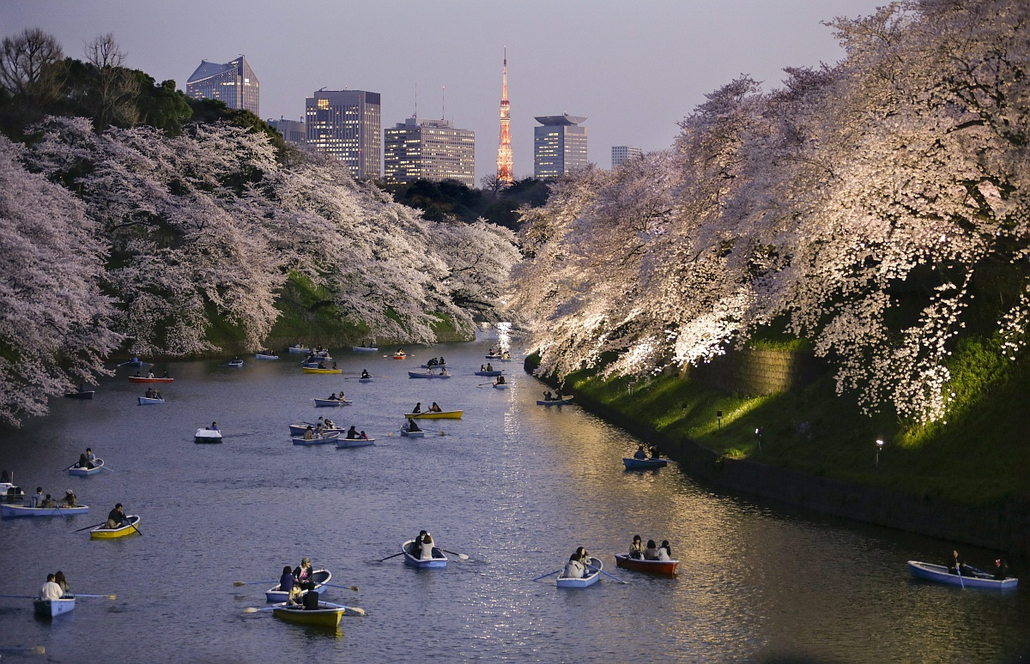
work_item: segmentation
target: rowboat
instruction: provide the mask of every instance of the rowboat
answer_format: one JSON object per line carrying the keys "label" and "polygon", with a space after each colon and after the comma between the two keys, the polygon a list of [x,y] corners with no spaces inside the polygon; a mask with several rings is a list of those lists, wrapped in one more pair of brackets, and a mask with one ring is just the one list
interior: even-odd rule
{"label": "rowboat", "polygon": [[503,390],[505,389],[509,389],[510,385],[507,383],[494,383],[493,386],[495,389],[499,389]]}
{"label": "rowboat", "polygon": [[89,506],[83,505],[75,507],[32,507],[25,505],[0,504],[0,516],[7,517],[40,517],[71,516],[83,514],[87,514],[89,510]]}
{"label": "rowboat", "polygon": [[455,411],[445,411],[413,413],[404,414],[404,417],[410,419],[462,419],[463,410],[459,410]]}
{"label": "rowboat", "polygon": [[[289,425],[289,432],[291,437],[295,436],[302,437],[307,430],[309,425],[306,423],[301,424],[293,424]],[[322,432],[330,433],[334,432],[340,435],[344,435],[346,433],[342,429],[335,427],[328,428],[323,428]],[[313,432],[317,425],[311,424]]]}
{"label": "rowboat", "polygon": [[351,448],[366,446],[371,446],[375,444],[375,438],[336,438],[336,444],[338,449]]}
{"label": "rowboat", "polygon": [[298,344],[298,345],[288,347],[288,353],[310,353],[311,349]]}
{"label": "rowboat", "polygon": [[352,347],[352,352],[377,352],[379,349],[376,347],[369,347],[361,346],[359,347]]}
{"label": "rowboat", "polygon": [[244,361],[240,359],[235,359],[228,362],[226,366],[234,368],[240,368],[244,366]]}
{"label": "rowboat", "polygon": [[84,390],[64,394],[65,398],[88,400],[94,399],[93,398],[95,390]]}
{"label": "rowboat", "polygon": [[445,364],[423,364],[419,366],[424,369],[445,369],[447,365]]}
{"label": "rowboat", "polygon": [[56,600],[48,600],[37,597],[33,599],[34,612],[37,616],[51,619],[55,617],[72,611],[75,607],[75,596],[67,594]]}
{"label": "rowboat", "polygon": [[572,403],[572,396],[569,396],[562,399],[541,400],[537,400],[537,405],[550,406],[555,406],[568,405]]}
{"label": "rowboat", "polygon": [[315,368],[305,366],[303,369],[304,373],[311,374],[341,374],[343,369],[333,369],[321,368],[313,367]]}
{"label": "rowboat", "polygon": [[[311,580],[314,584],[314,591],[322,595],[325,589],[325,585],[331,580],[332,576],[331,572],[325,569],[320,569],[312,572]],[[278,584],[266,591],[266,602],[287,602],[289,594],[288,591],[281,591]]]}
{"label": "rowboat", "polygon": [[163,398],[137,397],[138,401],[138,405],[156,405],[165,403]]}
{"label": "rowboat", "polygon": [[473,373],[477,376],[488,377],[496,377],[502,375],[502,370],[481,370]]}
{"label": "rowboat", "polygon": [[194,443],[222,443],[222,434],[220,430],[205,428],[200,428],[195,432]]}
{"label": "rowboat", "polygon": [[121,363],[117,365],[118,367],[127,366],[142,366],[150,363],[148,363],[138,359],[137,357],[132,360],[126,361]]}
{"label": "rowboat", "polygon": [[487,354],[484,356],[486,359],[495,360],[500,360],[505,359],[504,355],[500,354]]}
{"label": "rowboat", "polygon": [[105,462],[101,459],[96,459],[92,468],[75,466],[67,469],[68,475],[83,476],[98,474],[102,469]]}
{"label": "rowboat", "polygon": [[127,379],[132,383],[170,383],[174,381],[174,378],[170,377],[153,377],[131,376]]}
{"label": "rowboat", "polygon": [[260,360],[279,360],[279,355],[260,353],[255,353],[255,359]]}
{"label": "rowboat", "polygon": [[399,435],[406,437],[414,437],[418,438],[421,437],[425,437],[425,432],[421,430],[415,431],[408,431],[402,429]]}
{"label": "rowboat", "polygon": [[967,588],[983,588],[999,590],[1013,590],[1017,588],[1018,582],[1017,578],[996,579],[990,574],[981,570],[967,566],[962,567],[968,572],[961,575],[951,573],[947,566],[910,560],[907,562],[908,568],[913,577],[926,580]]}
{"label": "rowboat", "polygon": [[594,557],[590,557],[587,567],[587,575],[583,577],[573,578],[564,576],[564,568],[557,578],[556,582],[558,587],[567,588],[583,588],[591,586],[599,579],[603,565],[602,561]]}
{"label": "rowboat", "polygon": [[321,399],[315,398],[313,400],[315,407],[338,407],[352,404],[353,400],[343,399]]}
{"label": "rowboat", "polygon": [[287,622],[333,629],[337,628],[342,616],[362,616],[366,613],[359,608],[320,601],[317,609],[305,609],[300,605],[292,605],[286,604],[278,605],[273,608],[273,615]]}
{"label": "rowboat", "polygon": [[442,568],[446,567],[448,559],[438,548],[433,547],[433,557],[429,559],[424,559],[413,556],[411,552],[414,540],[407,540],[402,546],[402,550],[404,554],[404,562],[406,565],[418,568]]}
{"label": "rowboat", "polygon": [[335,443],[339,435],[339,430],[316,434],[315,433],[313,438],[309,439],[302,437],[293,437],[291,438],[293,445],[305,445],[309,446]]}
{"label": "rowboat", "polygon": [[361,383],[368,383],[373,381],[373,377],[362,377],[357,380]]}
{"label": "rowboat", "polygon": [[402,360],[406,358],[406,353],[402,352],[398,352],[391,357],[396,360]]}
{"label": "rowboat", "polygon": [[675,575],[678,562],[678,560],[651,560],[632,558],[627,554],[615,554],[617,566],[636,571],[650,574],[663,575]]}
{"label": "rowboat", "polygon": [[91,539],[111,539],[120,538],[136,534],[140,534],[136,526],[140,521],[139,515],[126,515],[126,519],[127,523],[119,527],[112,529],[106,528],[106,524],[98,526],[90,530],[90,535]]}
{"label": "rowboat", "polygon": [[451,378],[450,374],[444,372],[438,373],[426,372],[422,372],[408,371],[409,378],[422,378],[426,379],[443,378]]}
{"label": "rowboat", "polygon": [[639,459],[637,458],[623,458],[623,462],[626,469],[643,469],[658,468],[667,466],[668,461],[666,459],[652,458]]}

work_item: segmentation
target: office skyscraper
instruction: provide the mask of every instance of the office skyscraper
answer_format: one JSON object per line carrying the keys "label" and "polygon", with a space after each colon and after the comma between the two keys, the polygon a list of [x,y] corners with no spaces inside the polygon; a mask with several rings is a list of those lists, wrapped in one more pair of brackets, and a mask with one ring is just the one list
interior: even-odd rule
{"label": "office skyscraper", "polygon": [[271,119],[266,120],[267,124],[281,133],[285,141],[290,144],[297,145],[304,145],[306,142],[306,128],[304,120],[290,120],[286,119],[281,116],[279,120]]}
{"label": "office skyscraper", "polygon": [[611,152],[611,167],[615,168],[631,158],[640,158],[643,154],[641,148],[633,146],[613,146]]}
{"label": "office skyscraper", "polygon": [[360,179],[380,177],[382,135],[380,93],[355,90],[331,91],[319,90],[306,100],[306,122],[307,144],[318,152],[330,155],[347,165],[353,177]]}
{"label": "office skyscraper", "polygon": [[422,120],[412,117],[384,131],[384,180],[389,183],[411,183],[418,179],[441,181],[447,179],[456,180],[471,188],[475,187],[475,131],[455,128],[449,120]]}
{"label": "office skyscraper", "polygon": [[250,111],[257,115],[259,114],[259,81],[243,55],[226,64],[219,64],[203,61],[186,82],[186,95],[194,99],[214,99],[222,101],[230,108]]}
{"label": "office skyscraper", "polygon": [[534,127],[534,178],[552,178],[561,176],[574,169],[587,166],[587,129],[578,125],[588,118],[564,114],[560,116],[542,116],[534,118],[544,126]]}

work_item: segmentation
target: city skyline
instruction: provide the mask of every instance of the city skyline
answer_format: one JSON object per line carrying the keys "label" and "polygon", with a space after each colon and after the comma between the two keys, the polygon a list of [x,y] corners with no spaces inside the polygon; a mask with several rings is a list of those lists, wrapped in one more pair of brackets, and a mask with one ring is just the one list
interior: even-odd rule
{"label": "city skyline", "polygon": [[172,78],[181,91],[199,61],[228,62],[244,54],[261,83],[261,118],[302,119],[305,101],[316,89],[380,91],[384,127],[412,116],[418,87],[418,118],[449,120],[477,132],[476,179],[496,173],[500,65],[507,45],[514,177],[532,176],[535,116],[570,114],[590,117],[589,161],[607,168],[612,145],[636,145],[646,152],[670,147],[679,130],[677,124],[714,90],[744,73],[762,82],[765,90],[781,86],[782,68],[834,63],[844,55],[825,20],[871,14],[882,0],[732,0],[715,7],[701,1],[647,1],[630,5],[612,1],[544,3],[532,0],[515,6],[492,2],[471,4],[442,0],[412,22],[394,20],[411,9],[403,2],[321,4],[302,0],[283,13],[278,6],[234,0],[214,5],[185,0],[174,5],[147,0],[127,4],[118,0],[71,3],[54,0],[5,0],[0,6],[0,22],[7,37],[36,26],[57,38],[67,56],[82,59],[84,44],[110,32],[127,56],[126,66],[142,70],[159,82]]}

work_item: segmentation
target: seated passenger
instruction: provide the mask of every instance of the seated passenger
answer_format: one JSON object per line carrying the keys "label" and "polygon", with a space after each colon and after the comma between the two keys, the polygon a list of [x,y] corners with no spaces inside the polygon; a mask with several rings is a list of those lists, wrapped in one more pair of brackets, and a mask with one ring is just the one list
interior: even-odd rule
{"label": "seated passenger", "polygon": [[442,411],[439,405],[435,402],[433,402],[430,408],[430,412],[437,412],[435,413],[442,412]]}
{"label": "seated passenger", "polygon": [[642,445],[639,445],[637,451],[633,454],[634,458],[642,460],[647,458],[647,455]]}
{"label": "seated passenger", "polygon": [[347,439],[355,439],[359,437],[357,431],[356,426],[352,425],[348,430],[346,436]]}
{"label": "seated passenger", "polygon": [[67,490],[62,502],[64,506],[73,508],[78,506],[77,498],[73,491]]}
{"label": "seated passenger", "polygon": [[319,594],[313,590],[308,590],[303,596],[302,598],[304,610],[315,610],[319,609]]}
{"label": "seated passenger", "polygon": [[658,560],[658,555],[657,548],[654,540],[648,540],[647,546],[644,552],[644,560]]}
{"label": "seated passenger", "polygon": [[663,540],[661,545],[658,549],[658,554],[657,559],[661,561],[669,561],[673,560],[671,552],[671,548],[667,540]]}
{"label": "seated passenger", "polygon": [[642,559],[644,555],[642,540],[640,535],[635,535],[633,538],[632,544],[628,554],[631,559]]}
{"label": "seated passenger", "polygon": [[434,543],[431,534],[427,533],[423,538],[422,542],[420,559],[424,560],[430,560],[434,558]]}

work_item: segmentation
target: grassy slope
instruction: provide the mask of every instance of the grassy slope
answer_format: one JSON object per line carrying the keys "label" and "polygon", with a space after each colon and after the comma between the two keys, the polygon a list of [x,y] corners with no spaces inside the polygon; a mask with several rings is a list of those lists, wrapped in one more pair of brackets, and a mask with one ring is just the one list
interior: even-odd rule
{"label": "grassy slope", "polygon": [[[1025,430],[1023,409],[1030,386],[1030,361],[1010,362],[992,359],[998,354],[985,350],[992,341],[976,341],[964,343],[953,355],[951,389],[957,397],[945,422],[927,427],[907,427],[889,415],[864,416],[850,396],[837,397],[829,374],[801,390],[762,397],[732,395],[674,375],[665,375],[644,383],[630,383],[627,379],[599,380],[591,371],[570,375],[565,385],[574,393],[580,393],[612,411],[614,419],[632,422],[636,428],[654,432],[674,454],[674,447],[690,440],[723,454],[861,484],[880,486],[919,496],[933,496],[984,507],[1011,495],[1030,495],[1030,434]],[[877,468],[874,464],[877,439],[886,440]],[[762,428],[761,450],[755,429]],[[721,428],[715,413],[723,412]]]}

